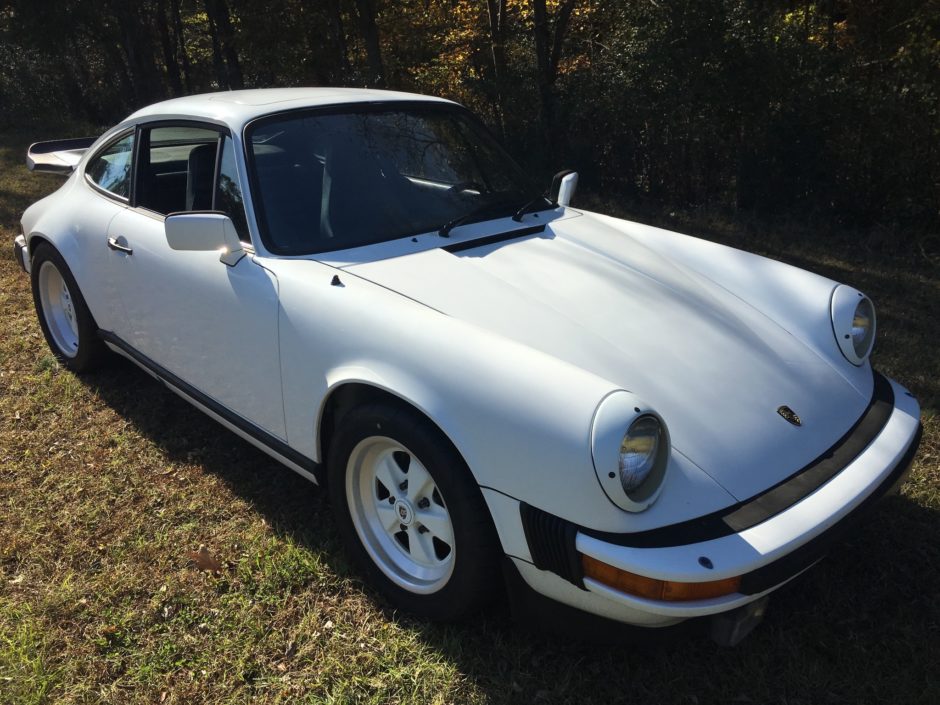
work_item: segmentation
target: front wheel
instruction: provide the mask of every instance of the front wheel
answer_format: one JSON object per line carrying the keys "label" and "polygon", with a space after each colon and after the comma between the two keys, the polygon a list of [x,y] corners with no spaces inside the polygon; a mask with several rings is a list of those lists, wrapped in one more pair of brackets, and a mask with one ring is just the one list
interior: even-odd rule
{"label": "front wheel", "polygon": [[486,505],[463,460],[430,422],[409,408],[377,405],[353,410],[344,417],[330,447],[329,486],[333,508],[344,543],[367,577],[395,605],[420,616],[446,621],[458,619],[490,600],[499,584],[498,545]]}

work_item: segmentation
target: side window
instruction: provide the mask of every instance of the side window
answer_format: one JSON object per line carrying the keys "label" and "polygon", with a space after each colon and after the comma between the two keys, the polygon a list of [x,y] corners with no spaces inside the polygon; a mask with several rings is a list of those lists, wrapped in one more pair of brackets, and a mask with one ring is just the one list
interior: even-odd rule
{"label": "side window", "polygon": [[94,158],[86,168],[86,175],[97,185],[101,188],[120,197],[128,198],[130,194],[130,179],[134,140],[134,136],[132,132],[107,147]]}
{"label": "side window", "polygon": [[224,212],[230,216],[235,226],[240,239],[245,243],[250,241],[242,194],[237,175],[234,144],[231,138],[227,136],[223,139],[222,153],[215,197],[214,209]]}
{"label": "side window", "polygon": [[216,162],[220,133],[214,129],[186,126],[166,126],[147,129],[142,134],[142,146],[139,156],[138,178],[136,198],[137,205],[164,215],[175,212],[209,210],[213,209],[213,191]]}

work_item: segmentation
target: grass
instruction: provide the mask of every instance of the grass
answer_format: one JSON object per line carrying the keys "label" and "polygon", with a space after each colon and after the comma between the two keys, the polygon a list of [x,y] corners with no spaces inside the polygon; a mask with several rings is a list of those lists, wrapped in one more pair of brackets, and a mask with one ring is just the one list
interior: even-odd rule
{"label": "grass", "polygon": [[[828,560],[775,594],[766,622],[737,649],[720,649],[703,639],[674,640],[653,646],[603,647],[538,636],[509,622],[503,606],[459,627],[430,625],[393,613],[359,582],[338,545],[321,492],[212,422],[127,363],[80,379],[58,367],[46,348],[35,320],[27,281],[14,263],[9,247],[21,210],[57,184],[55,177],[29,176],[22,165],[27,135],[0,134],[0,242],[0,353],[0,703],[451,703],[925,703],[940,702],[940,395],[939,319],[940,275],[929,262],[886,252],[867,240],[821,241],[782,229],[755,236],[746,225],[696,220],[675,226],[759,250],[856,285],[873,295],[881,315],[876,365],[910,387],[924,405],[925,439],[904,495],[888,500]],[[218,574],[197,570],[191,555],[204,545],[223,566]]]}

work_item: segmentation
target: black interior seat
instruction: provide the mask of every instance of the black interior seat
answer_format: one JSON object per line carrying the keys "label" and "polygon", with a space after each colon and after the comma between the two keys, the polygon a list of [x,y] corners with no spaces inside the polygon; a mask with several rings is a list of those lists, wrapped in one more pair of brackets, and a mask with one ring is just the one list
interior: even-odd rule
{"label": "black interior seat", "polygon": [[211,210],[212,206],[214,171],[215,167],[217,144],[203,144],[193,148],[189,154],[187,166],[186,199],[185,210],[192,211]]}

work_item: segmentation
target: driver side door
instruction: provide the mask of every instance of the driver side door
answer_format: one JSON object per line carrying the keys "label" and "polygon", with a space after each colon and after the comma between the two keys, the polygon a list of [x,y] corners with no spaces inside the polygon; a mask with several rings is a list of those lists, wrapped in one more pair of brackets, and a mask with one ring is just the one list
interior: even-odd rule
{"label": "driver side door", "polygon": [[139,128],[135,184],[130,206],[114,218],[109,226],[108,240],[118,246],[112,253],[110,273],[123,297],[123,318],[113,333],[120,347],[132,349],[133,356],[165,377],[209,409],[220,406],[277,439],[285,440],[278,343],[278,281],[248,253],[233,265],[222,262],[218,251],[176,251],[168,246],[163,219],[170,212],[225,210],[232,218],[240,237],[250,248],[232,138],[217,126],[188,123],[163,123]]}

